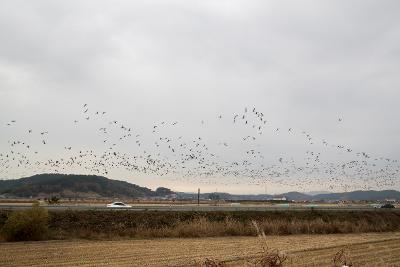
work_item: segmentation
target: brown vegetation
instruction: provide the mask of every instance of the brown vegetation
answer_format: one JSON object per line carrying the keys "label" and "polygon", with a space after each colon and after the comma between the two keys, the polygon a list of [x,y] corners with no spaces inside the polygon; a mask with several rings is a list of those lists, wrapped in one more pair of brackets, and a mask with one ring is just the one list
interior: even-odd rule
{"label": "brown vegetation", "polygon": [[48,222],[49,218],[47,210],[44,209],[38,206],[38,204],[34,204],[32,208],[27,210],[14,212],[10,214],[1,229],[1,236],[7,241],[33,241],[42,240],[47,237],[48,229]]}
{"label": "brown vegetation", "polygon": [[257,233],[258,238],[259,238],[262,251],[261,256],[255,258],[257,259],[254,260],[249,262],[255,267],[283,267],[288,258],[286,254],[275,248],[271,248],[268,243],[267,240],[265,233],[258,225],[256,221],[252,221],[253,226]]}
{"label": "brown vegetation", "polygon": [[[379,232],[396,231],[400,230],[400,213],[393,211],[359,211],[323,211],[314,212],[308,211],[241,212],[193,212],[149,211],[138,212],[126,211],[78,211],[68,210],[66,211],[49,211],[49,220],[50,238],[55,239],[81,238],[96,239],[114,239],[124,237],[139,238],[176,237],[206,237],[229,236],[256,236],[257,233],[252,225],[252,220],[256,221],[262,231],[268,235],[319,234],[352,233]],[[0,212],[0,228],[12,213],[8,212]]]}
{"label": "brown vegetation", "polygon": [[341,249],[335,253],[332,259],[333,267],[351,266],[352,265],[351,263],[349,250],[347,248],[343,248]]}

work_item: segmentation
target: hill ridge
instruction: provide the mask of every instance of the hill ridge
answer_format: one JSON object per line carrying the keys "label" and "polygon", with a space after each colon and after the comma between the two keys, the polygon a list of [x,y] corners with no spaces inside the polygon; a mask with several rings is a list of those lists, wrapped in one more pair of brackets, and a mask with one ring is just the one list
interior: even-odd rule
{"label": "hill ridge", "polygon": [[145,187],[143,187],[124,181],[110,179],[102,176],[92,175],[58,174],[47,174],[39,174],[18,179],[0,180],[0,195],[23,197],[43,197],[51,195],[56,195],[67,198],[96,197],[103,197],[107,198],[114,197],[125,197],[130,198],[163,196],[174,192],[166,188],[159,188],[155,191]]}
{"label": "hill ridge", "polygon": [[[46,197],[54,195],[66,198],[131,198],[162,197],[175,193],[168,188],[160,187],[154,191],[146,187],[144,187],[124,181],[110,179],[102,176],[92,175],[62,174],[57,174],[45,173],[17,179],[4,180],[0,180],[0,196],[11,197]],[[361,200],[372,201],[390,199],[400,200],[400,192],[395,190],[369,190],[367,191],[358,190],[350,192],[331,193],[312,195],[294,191],[281,194],[260,194],[256,195],[246,194],[232,194],[221,192],[202,193],[200,198],[207,199],[222,199],[235,201],[242,200],[266,200],[274,198],[284,197],[288,200],[301,201],[320,201]],[[177,198],[188,198],[197,199],[197,193],[187,193],[179,192]]]}

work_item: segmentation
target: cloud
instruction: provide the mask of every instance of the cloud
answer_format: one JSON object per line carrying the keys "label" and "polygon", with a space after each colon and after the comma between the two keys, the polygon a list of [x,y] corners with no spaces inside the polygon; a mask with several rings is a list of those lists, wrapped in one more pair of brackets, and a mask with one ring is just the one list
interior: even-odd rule
{"label": "cloud", "polygon": [[[54,1],[5,1],[0,4],[0,118],[2,123],[14,116],[43,126],[49,121],[54,129],[69,131],[69,126],[65,121],[72,121],[82,104],[87,102],[99,109],[105,109],[121,120],[143,129],[158,121],[169,119],[182,121],[188,127],[181,129],[183,134],[192,134],[199,121],[209,118],[215,118],[216,114],[234,114],[246,107],[256,107],[267,115],[268,120],[277,127],[305,129],[322,138],[344,143],[382,155],[398,158],[399,144],[397,138],[400,128],[397,124],[399,92],[400,26],[398,12],[400,5],[398,1],[361,1],[167,1],[86,1],[76,2]],[[271,151],[275,156],[281,153],[297,155],[303,152],[303,138],[296,137],[290,141],[286,138],[278,141],[263,141],[264,152]],[[233,134],[215,123],[209,131],[222,138]],[[70,142],[82,143],[80,139],[91,136],[83,133]],[[342,127],[336,124],[338,117],[345,118]],[[60,132],[58,145],[62,146],[64,139]],[[4,131],[0,136],[2,140],[9,140]],[[337,160],[341,157],[330,155],[329,160]],[[7,144],[0,144],[0,149],[6,150]],[[246,130],[237,130],[239,136]]]}

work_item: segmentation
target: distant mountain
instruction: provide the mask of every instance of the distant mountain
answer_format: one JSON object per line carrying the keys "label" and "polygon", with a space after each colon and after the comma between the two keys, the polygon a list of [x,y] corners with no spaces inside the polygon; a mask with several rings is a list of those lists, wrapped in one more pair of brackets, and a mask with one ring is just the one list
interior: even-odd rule
{"label": "distant mountain", "polygon": [[[123,181],[109,179],[105,177],[92,175],[75,175],[53,174],[42,174],[24,178],[12,180],[0,180],[0,196],[13,197],[23,197],[27,198],[32,197],[36,198],[41,197],[41,198],[55,195],[66,198],[88,198],[92,197],[101,198],[118,198],[163,197],[175,193],[168,188],[160,187],[154,191],[148,188],[140,186]],[[285,197],[290,201],[318,201],[365,200],[369,201],[378,200],[393,199],[400,200],[400,192],[393,190],[385,190],[383,191],[359,191],[340,193],[328,193],[324,194],[310,195],[298,192],[292,192],[276,195],[261,194],[259,195],[237,195],[226,193],[217,192],[209,193],[201,193],[200,199],[229,200],[235,201],[246,200],[259,201]],[[197,193],[177,193],[178,199],[197,199]]]}
{"label": "distant mountain", "polygon": [[400,200],[400,193],[399,191],[391,190],[375,191],[372,190],[368,191],[357,191],[341,193],[320,194],[318,195],[312,196],[311,200],[378,200],[393,199]]}
{"label": "distant mountain", "polygon": [[123,198],[153,197],[169,195],[173,192],[167,188],[158,188],[155,192],[148,188],[129,183],[124,181],[112,180],[105,177],[92,175],[75,175],[53,174],[42,174],[13,180],[0,180],[0,195],[19,197],[46,197],[52,195],[56,195],[67,198],[76,198],[97,197],[114,198],[114,197]]}
{"label": "distant mountain", "polygon": [[323,194],[329,194],[332,192],[326,191],[312,191],[304,193],[307,195],[313,196]]}
{"label": "distant mountain", "polygon": [[304,200],[309,200],[310,198],[310,196],[302,193],[296,192],[287,192],[289,193],[285,193],[281,195],[285,197],[289,200],[299,201]]}

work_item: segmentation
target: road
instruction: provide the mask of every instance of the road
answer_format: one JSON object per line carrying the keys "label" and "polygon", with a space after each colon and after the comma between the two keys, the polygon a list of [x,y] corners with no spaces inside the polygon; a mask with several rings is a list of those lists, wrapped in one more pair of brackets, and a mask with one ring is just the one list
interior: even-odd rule
{"label": "road", "polygon": [[[292,205],[294,206],[268,205],[237,205],[233,206],[229,205],[220,205],[216,206],[210,205],[162,205],[146,204],[134,205],[130,208],[108,208],[103,204],[79,204],[73,205],[61,204],[59,205],[43,205],[43,207],[49,210],[98,210],[102,211],[120,209],[118,210],[141,211],[277,211],[292,210],[305,211],[309,210],[330,211],[380,211],[384,212],[389,210],[393,211],[393,209],[379,209],[369,206],[334,206],[330,205],[310,206]],[[31,208],[31,204],[27,203],[0,203],[0,209],[5,210],[21,210]],[[395,211],[400,211],[400,209],[395,209]]]}

